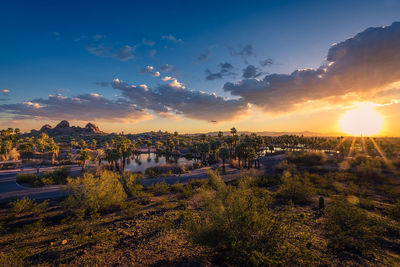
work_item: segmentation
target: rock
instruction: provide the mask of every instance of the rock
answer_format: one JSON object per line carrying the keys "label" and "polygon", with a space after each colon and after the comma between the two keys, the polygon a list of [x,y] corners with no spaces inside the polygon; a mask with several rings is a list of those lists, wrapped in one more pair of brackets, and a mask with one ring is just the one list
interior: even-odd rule
{"label": "rock", "polygon": [[100,129],[95,125],[91,123],[88,123],[85,127],[85,131],[92,133],[101,133]]}
{"label": "rock", "polygon": [[45,125],[41,127],[40,132],[44,132],[52,129],[52,128],[49,124],[45,124]]}
{"label": "rock", "polygon": [[66,128],[70,127],[70,125],[68,121],[64,120],[63,120],[54,128],[58,129],[62,128]]}
{"label": "rock", "polygon": [[36,135],[40,133],[40,132],[44,132],[50,136],[52,137],[57,136],[68,136],[87,135],[91,135],[104,134],[97,126],[91,123],[88,123],[84,128],[77,126],[70,126],[69,122],[65,120],[63,120],[59,123],[58,123],[56,127],[54,128],[47,124],[42,127],[40,131],[31,130],[31,134]]}

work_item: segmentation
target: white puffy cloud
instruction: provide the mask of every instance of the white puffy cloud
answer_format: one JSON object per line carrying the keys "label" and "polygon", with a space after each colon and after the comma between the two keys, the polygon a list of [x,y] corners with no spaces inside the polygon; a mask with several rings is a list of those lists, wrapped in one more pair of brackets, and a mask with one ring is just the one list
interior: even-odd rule
{"label": "white puffy cloud", "polygon": [[54,95],[49,95],[47,99],[39,98],[33,100],[15,104],[6,104],[0,105],[0,111],[12,114],[17,119],[43,119],[60,120],[67,119],[71,120],[90,121],[95,120],[109,122],[120,122],[131,123],[151,117],[147,112],[134,104],[124,99],[110,100],[98,94],[92,93],[90,94],[84,94],[69,98],[60,94]]}
{"label": "white puffy cloud", "polygon": [[241,100],[227,100],[215,94],[211,94],[199,91],[189,90],[181,83],[174,79],[170,82],[152,89],[144,85],[130,85],[119,80],[115,79],[112,84],[114,88],[121,91],[123,96],[127,98],[139,107],[143,109],[151,110],[160,116],[164,116],[167,114],[179,114],[189,118],[204,120],[213,120],[222,121],[233,120],[247,113],[249,109],[248,104]]}
{"label": "white puffy cloud", "polygon": [[276,74],[266,75],[264,79],[247,79],[234,83],[226,83],[223,90],[241,98],[245,101],[254,104],[266,111],[281,112],[290,111],[308,102],[322,101],[330,103],[339,103],[345,101],[355,101],[370,100],[376,93],[386,90],[394,83],[400,81],[400,26],[400,22],[396,22],[389,26],[370,28],[342,42],[333,45],[329,50],[325,64],[316,69],[297,70],[289,74]]}
{"label": "white puffy cloud", "polygon": [[173,78],[169,76],[166,76],[162,78],[162,81],[168,81],[173,79]]}
{"label": "white puffy cloud", "polygon": [[141,69],[141,73],[146,74],[148,74],[154,77],[158,77],[160,76],[160,72],[156,71],[155,70],[153,66],[147,66]]}

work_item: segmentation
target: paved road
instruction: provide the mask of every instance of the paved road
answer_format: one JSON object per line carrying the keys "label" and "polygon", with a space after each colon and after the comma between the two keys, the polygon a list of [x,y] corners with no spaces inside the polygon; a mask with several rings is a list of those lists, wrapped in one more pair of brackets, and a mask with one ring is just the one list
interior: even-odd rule
{"label": "paved road", "polygon": [[[17,183],[16,180],[17,174],[22,173],[36,173],[36,169],[30,168],[24,168],[23,170],[19,169],[7,170],[0,170],[0,200],[11,198],[19,198],[26,197],[38,199],[45,199],[61,197],[67,194],[63,191],[64,186],[56,185],[46,186],[38,188],[32,188],[23,186]],[[74,165],[75,166],[70,166],[71,174],[75,176],[80,174],[81,167]],[[58,167],[44,167],[40,169],[40,172],[51,171]]]}
{"label": "paved road", "polygon": [[[36,169],[28,168],[21,171],[20,169],[8,170],[0,170],[0,201],[7,199],[27,197],[34,199],[46,199],[62,197],[67,194],[64,190],[65,186],[55,185],[33,188],[25,187],[16,183],[16,177],[18,173],[36,173]],[[195,179],[207,179],[206,171],[213,167],[205,167],[177,176],[165,177],[149,179],[143,179],[142,184],[147,187],[157,183],[165,182],[170,185],[174,184],[178,182],[182,183],[186,183],[190,180]],[[272,170],[274,166],[285,158],[285,155],[278,155],[274,156],[261,158],[261,163],[266,170]],[[226,181],[233,180],[240,176],[240,170],[234,169],[226,165],[226,174],[221,177]],[[75,165],[70,167],[72,176],[79,176],[82,167]],[[58,167],[44,167],[39,171],[42,172],[53,170]]]}

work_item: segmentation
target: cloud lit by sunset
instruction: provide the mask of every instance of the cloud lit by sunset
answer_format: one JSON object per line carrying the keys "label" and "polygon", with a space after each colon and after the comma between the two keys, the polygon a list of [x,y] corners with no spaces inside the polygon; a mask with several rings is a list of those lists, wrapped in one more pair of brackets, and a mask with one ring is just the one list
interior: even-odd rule
{"label": "cloud lit by sunset", "polygon": [[[209,22],[204,27],[213,29],[213,33],[206,33],[193,26],[200,13],[194,12],[184,25],[166,22],[161,15],[148,20],[159,27],[150,27],[144,34],[132,26],[144,13],[138,13],[122,26],[109,28],[88,24],[84,28],[78,27],[79,21],[84,19],[83,14],[78,14],[77,21],[67,26],[60,23],[68,15],[60,8],[54,7],[59,13],[59,22],[46,24],[46,14],[37,15],[42,11],[33,9],[32,14],[23,18],[3,16],[2,20],[16,21],[13,31],[2,29],[2,36],[9,36],[10,43],[2,42],[2,77],[0,85],[0,99],[1,125],[13,124],[27,131],[44,123],[67,119],[80,124],[95,121],[110,131],[141,132],[155,129],[170,130],[178,118],[181,122],[177,126],[180,131],[190,133],[212,131],[235,124],[248,131],[310,131],[334,135],[354,133],[343,125],[350,107],[362,102],[378,104],[380,117],[385,117],[385,125],[373,134],[397,136],[400,130],[395,123],[393,114],[399,114],[400,78],[398,71],[400,67],[400,25],[383,4],[382,15],[376,14],[368,19],[361,19],[345,28],[345,23],[354,20],[349,11],[340,18],[340,27],[334,27],[336,18],[322,18],[316,23],[299,19],[304,25],[297,30],[284,23],[275,23],[280,29],[270,29],[264,36],[256,31],[276,21],[284,22],[292,18],[270,15],[272,4],[265,4],[256,12],[245,17],[237,17],[231,13],[239,10],[224,10],[232,15],[225,23]],[[37,18],[27,26],[41,25],[41,30],[36,32],[37,38],[16,34],[30,15]],[[310,10],[299,4],[295,15],[305,17]],[[366,10],[377,10],[373,3],[365,3]],[[12,39],[20,44],[20,48],[11,46]],[[215,9],[230,9],[226,6],[220,5]],[[122,36],[125,31],[130,31],[129,36]],[[242,27],[234,27],[239,20]],[[143,4],[139,9],[148,10]],[[30,42],[18,41],[25,38]],[[117,23],[110,19],[110,25]],[[228,27],[234,34],[228,34]],[[288,41],[281,41],[287,35]],[[9,56],[18,53],[19,57]]]}

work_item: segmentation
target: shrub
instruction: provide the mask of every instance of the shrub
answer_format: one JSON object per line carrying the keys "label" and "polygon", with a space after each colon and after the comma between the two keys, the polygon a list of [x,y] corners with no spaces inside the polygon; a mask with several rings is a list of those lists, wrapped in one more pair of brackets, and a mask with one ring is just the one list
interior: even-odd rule
{"label": "shrub", "polygon": [[311,184],[309,183],[307,179],[301,179],[298,175],[293,177],[283,177],[283,183],[277,193],[277,199],[284,202],[288,202],[291,201],[296,204],[307,204],[311,202],[312,198],[315,194],[315,190]]}
{"label": "shrub", "polygon": [[67,167],[60,167],[53,171],[47,172],[42,173],[40,176],[41,179],[43,184],[47,184],[44,182],[43,183],[43,179],[47,179],[47,181],[53,181],[52,185],[53,184],[65,184],[67,183],[67,179],[70,175],[70,169]]}
{"label": "shrub", "polygon": [[252,190],[244,187],[236,188],[232,186],[225,186],[223,191],[213,195],[205,200],[205,204],[199,212],[192,215],[188,214],[184,217],[185,225],[194,241],[212,247],[219,252],[227,259],[237,265],[250,265],[261,266],[293,264],[297,261],[294,251],[294,247],[298,246],[297,240],[291,238],[293,231],[288,218],[290,217],[284,212],[277,212],[268,208],[269,199],[262,196],[264,194],[253,194]]}
{"label": "shrub", "polygon": [[10,203],[11,209],[12,212],[17,215],[21,214],[25,212],[30,212],[34,204],[34,201],[30,199],[25,197],[26,198],[18,199]]}
{"label": "shrub", "polygon": [[39,186],[57,184],[66,184],[67,182],[67,178],[69,177],[70,173],[70,172],[69,168],[65,167],[60,167],[53,171],[45,172],[44,172],[39,175],[36,175],[32,173],[28,174],[18,174],[17,177],[17,182],[19,183],[23,183],[28,184],[31,186]]}
{"label": "shrub", "polygon": [[35,203],[34,201],[30,199],[25,197],[26,198],[18,199],[10,203],[11,210],[14,215],[20,215],[24,213],[32,213],[37,216],[38,216],[42,215],[47,207],[48,203],[48,201],[44,201],[39,203]]}
{"label": "shrub", "polygon": [[27,173],[29,174],[17,174],[17,180],[16,180],[18,183],[25,184],[33,185],[36,180],[38,180],[38,179],[36,175],[32,173]]}
{"label": "shrub", "polygon": [[212,189],[219,191],[224,189],[226,186],[225,182],[222,179],[217,171],[208,170],[207,172],[208,180],[209,178],[208,182]]}
{"label": "shrub", "polygon": [[117,207],[122,207],[127,196],[121,183],[119,174],[109,171],[103,171],[98,178],[90,173],[84,173],[84,175],[75,179],[68,178],[68,187],[72,194],[72,195],[68,197],[65,203],[66,207],[82,209],[94,213],[100,211],[107,211]]}
{"label": "shrub", "polygon": [[121,182],[123,186],[125,192],[128,196],[135,197],[142,195],[143,185],[139,184],[138,181],[139,180],[143,178],[143,174],[137,173],[136,173],[127,172],[123,173],[120,179]]}
{"label": "shrub", "polygon": [[293,153],[288,153],[287,158],[288,161],[295,164],[301,164],[307,166],[323,165],[326,161],[327,159],[327,155],[323,152],[295,152],[297,153],[291,152]]}
{"label": "shrub", "polygon": [[359,209],[355,206],[343,200],[335,200],[331,205],[325,208],[326,214],[324,222],[324,228],[326,231],[326,235],[329,240],[329,247],[330,247],[338,251],[346,251],[366,256],[373,248],[376,242],[376,232],[374,228],[373,220],[370,219],[365,212]]}
{"label": "shrub", "polygon": [[157,183],[152,185],[151,188],[152,192],[157,195],[162,195],[168,193],[170,190],[170,186],[164,181],[160,182],[162,183]]}

